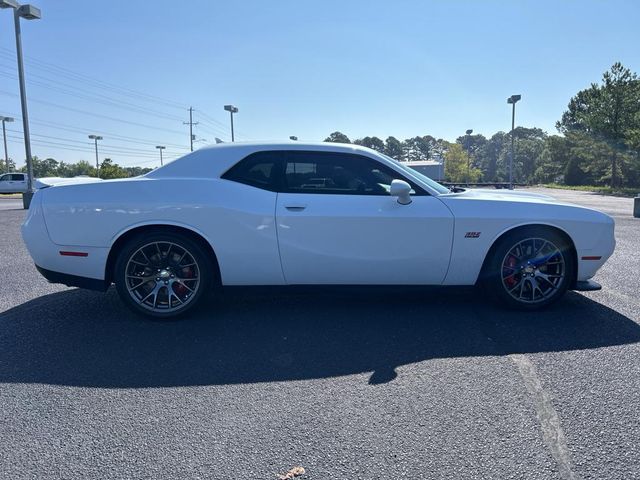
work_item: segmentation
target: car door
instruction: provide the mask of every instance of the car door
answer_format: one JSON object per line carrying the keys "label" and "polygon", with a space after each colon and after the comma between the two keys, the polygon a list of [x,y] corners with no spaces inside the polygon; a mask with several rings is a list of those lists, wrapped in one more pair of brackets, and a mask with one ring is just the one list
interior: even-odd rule
{"label": "car door", "polygon": [[12,187],[14,192],[18,193],[22,192],[26,192],[27,188],[26,175],[24,174],[12,174],[12,181],[13,183]]}
{"label": "car door", "polygon": [[[281,185],[276,207],[277,230],[283,273],[288,284],[441,284],[448,268],[453,231],[453,217],[448,208],[439,200],[384,164],[368,157],[348,153],[291,151],[286,153]],[[413,187],[412,203],[403,206],[388,193],[392,178],[408,181]]]}
{"label": "car door", "polygon": [[10,184],[11,174],[5,174],[0,176],[0,193],[9,193],[9,188]]}

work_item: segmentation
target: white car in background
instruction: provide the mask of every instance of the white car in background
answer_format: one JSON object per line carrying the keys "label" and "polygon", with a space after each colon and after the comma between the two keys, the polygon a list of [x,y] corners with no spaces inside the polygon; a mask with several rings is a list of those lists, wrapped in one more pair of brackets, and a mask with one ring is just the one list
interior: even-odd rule
{"label": "white car in background", "polygon": [[27,191],[27,178],[26,174],[22,173],[7,173],[0,176],[0,194],[4,194],[23,193]]}
{"label": "white car in background", "polygon": [[58,185],[38,190],[23,226],[23,238],[40,272],[50,281],[105,291],[114,282],[123,301],[134,311],[156,317],[169,317],[191,310],[212,286],[287,285],[481,285],[506,305],[526,309],[537,309],[558,300],[567,289],[590,290],[601,288],[590,279],[611,255],[615,247],[613,219],[599,211],[559,202],[548,196],[525,192],[468,190],[455,193],[393,159],[364,147],[328,143],[306,144],[296,142],[283,144],[222,144],[198,150],[141,177],[88,184]]}

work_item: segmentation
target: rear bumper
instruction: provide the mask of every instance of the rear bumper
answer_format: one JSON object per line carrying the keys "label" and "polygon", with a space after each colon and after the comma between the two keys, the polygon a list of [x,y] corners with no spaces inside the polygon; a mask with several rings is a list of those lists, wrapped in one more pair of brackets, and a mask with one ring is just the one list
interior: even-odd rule
{"label": "rear bumper", "polygon": [[[49,236],[44,220],[42,206],[42,195],[47,191],[40,190],[35,193],[26,219],[22,226],[22,235],[26,246],[33,260],[43,275],[51,281],[57,283],[62,283],[76,286],[78,282],[72,280],[78,278],[88,280],[90,284],[97,284],[105,280],[105,268],[110,248],[94,247],[87,247],[79,245],[59,245],[52,242]],[[85,226],[78,225],[77,238],[83,239]],[[60,252],[79,252],[86,254],[82,256],[70,256],[64,255]],[[53,281],[44,272],[52,272]],[[60,278],[68,279],[61,281]]]}
{"label": "rear bumper", "polygon": [[98,291],[106,291],[109,285],[105,280],[101,280],[68,274],[49,270],[36,265],[36,267],[40,274],[44,277],[51,283],[63,284],[68,286],[81,288]]}

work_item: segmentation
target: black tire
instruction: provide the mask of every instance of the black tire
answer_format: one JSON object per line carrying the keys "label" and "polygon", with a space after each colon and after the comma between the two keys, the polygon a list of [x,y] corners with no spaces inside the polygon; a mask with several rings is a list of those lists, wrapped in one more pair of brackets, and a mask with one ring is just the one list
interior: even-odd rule
{"label": "black tire", "polygon": [[[502,237],[492,250],[486,260],[481,279],[481,285],[486,293],[501,304],[519,310],[536,310],[546,307],[559,300],[565,293],[575,278],[576,264],[573,246],[560,234],[551,228],[537,227],[524,227],[516,230]],[[542,247],[543,251],[533,258],[527,256],[534,250]],[[543,264],[537,264],[541,259],[549,259]],[[522,259],[517,258],[518,251],[522,254]]]}
{"label": "black tire", "polygon": [[137,235],[127,241],[118,254],[114,270],[114,281],[121,300],[135,313],[158,319],[166,319],[182,316],[198,305],[203,295],[210,291],[214,277],[214,264],[208,252],[196,241],[181,233],[155,231]]}

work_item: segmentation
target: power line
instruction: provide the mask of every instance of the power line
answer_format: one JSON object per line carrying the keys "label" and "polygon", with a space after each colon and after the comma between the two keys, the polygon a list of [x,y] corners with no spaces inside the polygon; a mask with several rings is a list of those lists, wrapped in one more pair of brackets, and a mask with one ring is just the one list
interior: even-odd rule
{"label": "power line", "polygon": [[[100,130],[103,134],[113,139],[120,140],[126,143],[133,143],[141,145],[147,145],[154,146],[161,143],[174,148],[188,150],[189,147],[182,145],[169,143],[158,140],[141,139],[136,137],[131,137],[104,131],[103,129],[89,128],[84,128],[66,124],[57,123],[36,119],[30,119],[30,123],[45,126],[52,129],[66,131],[86,135],[96,130]],[[19,116],[14,114],[13,116],[19,120]]]}
{"label": "power line", "polygon": [[[76,145],[70,145],[66,143],[54,142],[36,139],[31,141],[36,145],[52,148],[58,148],[64,151],[75,151],[85,153],[93,153],[94,149],[86,143],[86,146]],[[114,149],[114,147],[106,146],[100,150],[103,153],[111,155],[115,155],[157,159],[157,155],[150,153],[128,152]],[[23,139],[23,136],[11,135],[7,135],[8,139],[19,141]],[[177,158],[183,155],[171,153],[167,155],[166,158]]]}
{"label": "power line", "polygon": [[[70,79],[88,84],[92,84],[102,89],[116,92],[123,96],[127,96],[153,103],[161,102],[168,106],[178,109],[184,109],[183,105],[177,102],[143,92],[138,91],[101,80],[96,79],[91,77],[54,64],[42,61],[26,55],[27,63],[32,64],[38,68],[52,72]],[[4,47],[0,47],[0,54],[6,58],[12,58],[13,52],[9,49]]]}
{"label": "power line", "polygon": [[[111,98],[107,96],[94,93],[63,82],[55,82],[72,88],[75,90],[70,90],[48,83],[37,80],[27,80],[28,84],[38,86],[67,95],[86,100],[135,112],[141,114],[165,118],[171,120],[179,121],[182,119],[176,116],[167,114],[128,102]],[[18,77],[0,70],[0,75],[8,78],[15,79]],[[30,74],[30,77],[36,77],[50,80],[49,78],[35,74]],[[78,91],[88,92],[89,96],[77,92]],[[4,66],[0,64],[0,68]]]}
{"label": "power line", "polygon": [[[37,60],[32,57],[28,57],[28,62],[33,63],[35,67],[49,73],[66,78],[74,82],[78,82],[93,88],[109,91],[117,95],[122,95],[145,102],[153,102],[157,107],[158,101],[173,108],[183,108],[179,103],[156,96],[99,80],[50,63]],[[68,83],[62,82],[58,79],[32,73],[30,75],[84,92],[92,97],[87,97],[53,85],[32,80],[28,82],[62,93],[121,108],[126,108],[137,113],[148,114],[178,121],[182,120],[177,116],[149,109],[146,105],[144,106],[87,90]],[[227,126],[223,123],[202,111],[198,110],[201,122],[207,124],[211,131],[218,135],[227,136]],[[12,52],[8,49],[0,46],[0,56],[4,56],[8,60],[12,59]],[[242,138],[242,132],[239,130],[237,137]]]}
{"label": "power line", "polygon": [[[161,127],[144,124],[137,122],[133,122],[95,113],[58,104],[55,103],[37,99],[30,97],[29,101],[38,103],[60,109],[79,113],[109,120],[116,122],[138,126],[155,130],[160,130],[176,134],[181,134],[182,132]],[[8,92],[0,90],[0,94],[1,94],[13,97],[18,97],[18,95]]]}
{"label": "power line", "polygon": [[[115,150],[120,150],[124,153],[137,153],[150,154],[151,150],[146,148],[138,148],[115,145],[103,144],[107,148]],[[88,144],[88,142],[79,140],[51,136],[40,134],[32,134],[33,136],[43,138],[66,142],[84,145]],[[18,130],[8,129],[6,130],[13,133],[21,134],[22,132]],[[182,155],[182,153],[169,151],[168,154],[175,154]]]}

